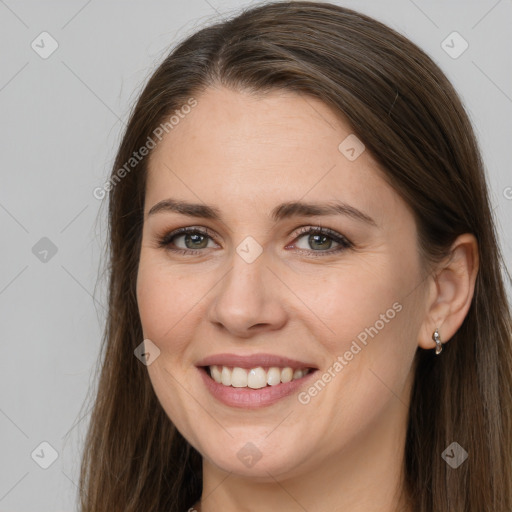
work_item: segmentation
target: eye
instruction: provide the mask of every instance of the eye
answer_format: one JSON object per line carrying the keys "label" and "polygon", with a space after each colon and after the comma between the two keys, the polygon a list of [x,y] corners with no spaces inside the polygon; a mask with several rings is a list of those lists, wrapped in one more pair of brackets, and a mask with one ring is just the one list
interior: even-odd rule
{"label": "eye", "polygon": [[[320,256],[318,253],[331,254],[340,252],[353,247],[353,244],[344,236],[328,228],[318,226],[314,227],[305,227],[300,229],[295,239],[296,240],[308,237],[305,243],[310,247],[299,247],[299,251]],[[158,241],[159,246],[175,253],[196,255],[203,249],[207,249],[210,241],[215,241],[212,233],[207,229],[192,227],[180,228],[162,237]],[[185,247],[179,247],[178,242],[181,238]],[[332,242],[340,246],[332,250]],[[286,248],[290,248],[289,244]]]}
{"label": "eye", "polygon": [[[160,247],[163,247],[174,252],[182,254],[197,254],[197,251],[203,249],[207,248],[209,239],[213,240],[212,236],[209,234],[209,230],[200,229],[192,227],[178,229],[162,237],[158,242]],[[185,248],[175,248],[169,246],[176,245],[175,241],[183,238],[183,243],[185,244]]]}
{"label": "eye", "polygon": [[[333,254],[353,247],[353,245],[346,237],[328,228],[318,227],[305,227],[299,230],[296,240],[305,239],[305,243],[306,247],[299,247],[300,250],[306,250],[306,252]],[[333,240],[339,247],[331,250]],[[320,256],[320,254],[316,254],[315,256]]]}

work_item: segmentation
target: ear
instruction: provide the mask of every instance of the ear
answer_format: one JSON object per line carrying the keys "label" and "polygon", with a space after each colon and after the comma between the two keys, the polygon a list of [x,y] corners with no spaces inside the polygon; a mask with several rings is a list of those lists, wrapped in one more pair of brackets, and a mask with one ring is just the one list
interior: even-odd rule
{"label": "ear", "polygon": [[437,327],[443,344],[452,338],[462,324],[470,307],[474,292],[479,263],[478,244],[474,235],[467,233],[458,237],[452,245],[449,254],[445,260],[439,264],[430,279],[426,317],[420,329],[418,343],[421,348],[428,349],[435,348],[436,344],[431,337]]}

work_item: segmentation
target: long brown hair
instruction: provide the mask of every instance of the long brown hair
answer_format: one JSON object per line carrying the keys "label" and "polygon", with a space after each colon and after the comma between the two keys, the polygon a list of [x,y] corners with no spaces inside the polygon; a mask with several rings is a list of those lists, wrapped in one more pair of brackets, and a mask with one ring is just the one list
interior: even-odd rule
{"label": "long brown hair", "polygon": [[[159,404],[145,368],[133,354],[143,338],[135,292],[142,231],[147,157],[119,179],[119,171],[170,115],[213,84],[256,93],[284,89],[320,99],[338,113],[342,114],[379,164],[391,186],[405,199],[414,213],[419,235],[418,245],[427,267],[445,255],[458,234],[473,233],[478,241],[480,265],[472,305],[462,325],[439,357],[419,348],[415,360],[415,376],[410,407],[404,466],[406,489],[416,512],[510,512],[512,508],[512,350],[510,309],[504,287],[506,272],[498,245],[481,158],[472,127],[458,95],[438,66],[412,42],[374,19],[327,2],[275,2],[247,10],[233,18],[202,29],[182,42],[168,55],[149,80],[132,113],[113,168],[109,199],[109,299],[99,381],[83,456],[80,481],[81,512],[183,512],[201,497],[202,469],[200,454],[180,435]],[[458,469],[451,468],[440,455],[455,440],[470,454]]]}

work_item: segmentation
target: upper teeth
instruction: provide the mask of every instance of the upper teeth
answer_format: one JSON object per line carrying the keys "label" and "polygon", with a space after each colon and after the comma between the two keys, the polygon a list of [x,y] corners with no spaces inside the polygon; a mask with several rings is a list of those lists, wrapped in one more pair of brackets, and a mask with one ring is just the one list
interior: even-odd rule
{"label": "upper teeth", "polygon": [[226,386],[241,387],[247,387],[257,389],[264,387],[267,385],[273,386],[281,383],[285,383],[304,377],[309,371],[309,369],[296,369],[295,371],[290,367],[281,368],[275,367],[271,367],[266,370],[262,367],[258,367],[247,370],[239,367],[230,367],[213,365],[209,367],[212,378],[217,382]]}

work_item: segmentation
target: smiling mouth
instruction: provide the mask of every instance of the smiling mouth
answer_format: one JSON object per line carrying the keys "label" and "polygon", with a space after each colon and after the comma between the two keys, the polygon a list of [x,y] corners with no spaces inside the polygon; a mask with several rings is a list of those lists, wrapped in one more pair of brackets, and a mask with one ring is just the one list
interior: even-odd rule
{"label": "smiling mouth", "polygon": [[296,369],[289,367],[257,367],[248,369],[239,367],[213,365],[201,367],[212,380],[226,387],[258,389],[267,387],[271,387],[301,379],[317,369],[308,367]]}

